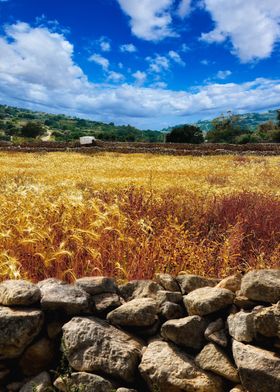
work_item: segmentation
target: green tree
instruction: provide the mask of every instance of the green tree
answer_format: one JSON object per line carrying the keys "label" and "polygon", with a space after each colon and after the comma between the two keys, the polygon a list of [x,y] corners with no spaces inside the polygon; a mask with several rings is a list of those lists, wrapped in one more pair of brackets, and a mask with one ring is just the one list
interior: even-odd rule
{"label": "green tree", "polygon": [[212,129],[207,134],[207,141],[214,143],[237,143],[240,136],[246,134],[250,134],[250,131],[241,127],[240,124],[240,116],[236,115],[229,111],[226,115],[222,115],[216,118],[212,122]]}
{"label": "green tree", "polygon": [[184,143],[199,144],[204,142],[204,139],[203,134],[200,128],[193,125],[190,125],[187,124],[173,128],[171,132],[170,133],[166,135],[166,142],[179,143]]}
{"label": "green tree", "polygon": [[44,134],[45,132],[45,130],[43,126],[40,122],[27,122],[21,129],[21,135],[25,137],[32,138],[36,138],[36,137]]}

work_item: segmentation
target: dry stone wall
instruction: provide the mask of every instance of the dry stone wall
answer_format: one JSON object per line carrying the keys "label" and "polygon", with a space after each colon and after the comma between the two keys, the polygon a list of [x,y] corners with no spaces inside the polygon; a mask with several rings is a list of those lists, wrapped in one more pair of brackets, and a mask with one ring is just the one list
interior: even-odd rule
{"label": "dry stone wall", "polygon": [[49,279],[35,284],[25,281],[5,281],[0,284],[0,391],[41,392],[57,391],[70,392],[143,392],[147,391],[158,392],[226,392],[280,392],[280,270],[256,270],[243,275],[234,275],[219,281],[189,274],[173,277],[167,274],[156,274],[154,281],[133,281],[118,286],[113,278],[99,277],[85,277],[70,285],[55,279]]}

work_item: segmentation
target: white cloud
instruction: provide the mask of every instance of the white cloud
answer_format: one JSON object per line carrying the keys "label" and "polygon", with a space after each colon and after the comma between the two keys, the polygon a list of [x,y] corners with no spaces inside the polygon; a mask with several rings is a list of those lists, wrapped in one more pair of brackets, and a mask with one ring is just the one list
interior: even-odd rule
{"label": "white cloud", "polygon": [[109,41],[105,39],[107,38],[103,37],[100,40],[100,47],[103,52],[110,52],[111,50],[111,45]]}
{"label": "white cloud", "polygon": [[123,10],[130,18],[130,23],[133,34],[139,38],[146,40],[157,41],[161,40],[167,37],[177,36],[176,35],[171,26],[172,21],[171,8],[174,0],[117,0]]}
{"label": "white cloud", "polygon": [[222,70],[218,71],[217,75],[216,75],[218,79],[224,80],[225,79],[231,75],[233,73],[229,70]]}
{"label": "white cloud", "polygon": [[108,70],[109,66],[109,60],[104,57],[100,55],[95,53],[96,54],[92,54],[89,58],[89,61],[92,62],[93,62],[101,66],[104,70]]}
{"label": "white cloud", "polygon": [[183,19],[190,13],[191,9],[191,1],[193,0],[181,0],[181,1],[178,8],[177,12],[179,17]]}
{"label": "white cloud", "polygon": [[123,52],[133,53],[137,51],[137,47],[136,49],[135,45],[131,44],[124,44],[120,46],[120,51]]}
{"label": "white cloud", "polygon": [[201,34],[201,39],[209,43],[221,43],[228,39],[231,41],[233,48],[233,53],[237,55],[242,62],[249,62],[258,59],[263,59],[269,57],[272,53],[276,42],[280,41],[280,2],[276,0],[267,0],[263,1],[259,0],[232,0],[228,1],[222,0],[204,0],[205,7],[210,12],[215,23],[215,27],[211,32]]}
{"label": "white cloud", "polygon": [[147,77],[147,74],[144,72],[138,70],[134,73],[132,75],[136,80],[139,84],[143,84],[145,81]]}
{"label": "white cloud", "polygon": [[147,57],[146,60],[150,63],[149,67],[149,71],[153,73],[161,73],[161,72],[169,70],[170,66],[170,62],[168,58],[164,56],[157,54],[156,53],[155,57]]}
{"label": "white cloud", "polygon": [[125,78],[123,74],[113,71],[109,71],[108,74],[107,80],[109,81],[118,82],[123,81]]}
{"label": "white cloud", "polygon": [[[102,121],[113,121],[117,123],[128,123],[145,128],[158,128],[186,121],[190,121],[195,117],[210,117],[229,110],[246,112],[276,107],[280,107],[280,80],[264,79],[264,78],[241,84],[233,83],[214,83],[192,89],[188,91],[170,91],[159,81],[150,88],[135,85],[123,84],[97,84],[89,82],[85,74],[73,61],[73,47],[64,36],[50,31],[45,28],[33,28],[22,22],[5,28],[5,36],[0,37],[0,51],[1,55],[0,70],[0,102],[28,108],[87,117]],[[107,70],[105,75],[109,76],[111,71]]]}
{"label": "white cloud", "polygon": [[182,66],[185,66],[186,64],[182,59],[180,55],[176,52],[172,50],[168,52],[168,54],[171,59],[178,64]]}

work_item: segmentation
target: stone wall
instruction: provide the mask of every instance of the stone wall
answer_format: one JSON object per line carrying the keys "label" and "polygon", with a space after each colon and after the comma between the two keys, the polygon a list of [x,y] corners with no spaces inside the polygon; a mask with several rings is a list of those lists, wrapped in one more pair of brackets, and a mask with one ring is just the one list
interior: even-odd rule
{"label": "stone wall", "polygon": [[118,287],[113,279],[104,277],[91,277],[79,279],[72,285],[53,279],[42,281],[36,285],[25,281],[3,281],[0,285],[0,391],[42,392],[53,391],[78,392],[146,391],[171,392],[189,391],[194,392],[246,391],[253,392],[280,392],[280,270],[260,270],[241,275],[231,276],[221,281],[188,274],[175,277],[165,274],[158,274],[153,281],[132,281]]}

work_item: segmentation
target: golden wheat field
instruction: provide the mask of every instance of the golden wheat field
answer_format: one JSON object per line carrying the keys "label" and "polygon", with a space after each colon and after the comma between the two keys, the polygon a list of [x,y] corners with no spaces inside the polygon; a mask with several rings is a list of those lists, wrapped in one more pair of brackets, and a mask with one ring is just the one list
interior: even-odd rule
{"label": "golden wheat field", "polygon": [[280,157],[250,157],[240,156],[186,157],[139,154],[126,154],[104,153],[89,155],[68,152],[31,154],[0,152],[0,274],[2,279],[23,277],[36,281],[49,277],[55,277],[71,281],[80,276],[104,274],[114,276],[121,281],[136,278],[150,278],[157,272],[162,271],[176,274],[182,271],[221,277],[237,270],[243,271],[251,268],[280,267]]}

